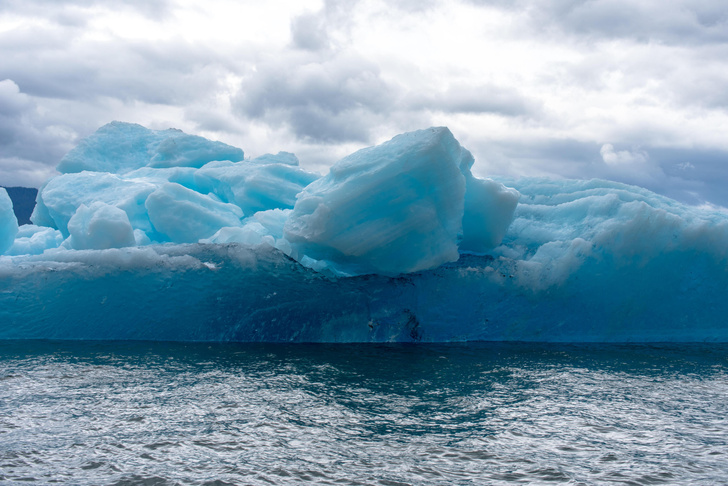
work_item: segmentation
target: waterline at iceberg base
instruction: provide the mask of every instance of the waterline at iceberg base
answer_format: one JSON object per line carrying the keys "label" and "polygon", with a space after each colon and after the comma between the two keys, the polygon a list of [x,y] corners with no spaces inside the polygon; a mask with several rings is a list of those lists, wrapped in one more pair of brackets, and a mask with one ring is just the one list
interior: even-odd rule
{"label": "waterline at iceberg base", "polygon": [[605,181],[479,179],[470,174],[473,158],[446,129],[431,129],[405,134],[342,159],[323,177],[301,170],[294,155],[283,153],[247,160],[241,150],[174,131],[153,132],[137,125],[113,123],[86,139],[59,164],[60,174],[40,189],[33,225],[15,226],[0,193],[0,243],[0,339],[63,339],[209,341],[388,342],[511,341],[602,342],[728,341],[728,217],[720,212],[687,206],[637,187]]}
{"label": "waterline at iceberg base", "polygon": [[136,340],[360,342],[374,341],[427,342],[480,340],[491,341],[631,342],[728,340],[727,325],[719,316],[728,312],[728,305],[722,297],[728,282],[727,277],[698,285],[699,291],[685,291],[692,277],[712,267],[709,260],[684,256],[682,265],[660,257],[640,270],[628,265],[615,269],[610,261],[590,261],[562,285],[540,290],[524,288],[513,274],[515,262],[484,256],[463,255],[457,263],[447,264],[436,269],[395,277],[372,275],[332,279],[304,267],[271,247],[250,248],[237,244],[215,245],[194,244],[122,250],[107,262],[67,261],[50,266],[31,265],[3,278],[0,299],[0,338]]}

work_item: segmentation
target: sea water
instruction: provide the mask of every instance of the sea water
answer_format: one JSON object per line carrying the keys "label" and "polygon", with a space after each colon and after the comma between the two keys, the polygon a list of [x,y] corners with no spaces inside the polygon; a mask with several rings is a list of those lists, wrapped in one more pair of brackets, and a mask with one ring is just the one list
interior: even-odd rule
{"label": "sea water", "polygon": [[112,342],[0,341],[0,484],[146,485],[311,484],[389,485],[416,484],[727,484],[728,474],[728,345],[555,345],[521,344],[391,345],[227,345]]}

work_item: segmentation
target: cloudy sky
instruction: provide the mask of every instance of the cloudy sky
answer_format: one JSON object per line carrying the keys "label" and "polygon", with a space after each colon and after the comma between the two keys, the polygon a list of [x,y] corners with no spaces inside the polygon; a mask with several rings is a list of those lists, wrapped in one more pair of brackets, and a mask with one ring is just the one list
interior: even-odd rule
{"label": "cloudy sky", "polygon": [[283,150],[295,152],[305,167],[321,172],[343,155],[409,130],[444,125],[475,155],[477,175],[538,176],[611,179],[640,185],[689,203],[728,206],[728,3],[723,0],[461,0],[337,1],[129,0],[0,0],[0,185],[38,186],[53,173],[58,160],[80,139],[111,120],[134,122],[156,129],[174,127],[243,148],[248,156]]}

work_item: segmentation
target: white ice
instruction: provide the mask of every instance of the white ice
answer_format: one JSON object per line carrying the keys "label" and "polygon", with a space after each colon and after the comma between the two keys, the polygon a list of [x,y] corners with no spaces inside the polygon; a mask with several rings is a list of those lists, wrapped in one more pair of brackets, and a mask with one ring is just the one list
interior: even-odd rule
{"label": "white ice", "polygon": [[68,226],[69,236],[69,247],[78,250],[95,249],[99,250],[135,246],[136,242],[131,224],[127,215],[123,210],[115,206],[107,204],[101,201],[97,201],[88,206],[82,204],[76,211],[69,221]]}

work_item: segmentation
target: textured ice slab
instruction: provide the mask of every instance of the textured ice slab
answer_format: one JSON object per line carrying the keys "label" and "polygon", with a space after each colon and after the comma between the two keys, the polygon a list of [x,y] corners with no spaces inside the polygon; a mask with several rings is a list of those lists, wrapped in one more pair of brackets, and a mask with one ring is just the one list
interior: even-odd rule
{"label": "textured ice slab", "polygon": [[468,166],[462,168],[466,177],[466,190],[464,204],[464,213],[462,223],[462,237],[458,247],[461,252],[485,253],[501,243],[509,226],[513,220],[514,214],[520,195],[517,191],[491,179],[479,179],[472,176]]}
{"label": "textured ice slab", "polygon": [[57,248],[64,240],[63,234],[56,229],[29,224],[20,226],[14,242],[10,249],[6,251],[6,255],[35,255],[43,253],[46,249]]}
{"label": "textured ice slab", "polygon": [[[298,197],[294,208],[284,227],[284,236],[291,246],[291,256],[318,270],[328,269],[339,275],[358,275],[370,273],[394,275],[434,268],[444,263],[458,260],[459,238],[463,236],[464,218],[468,232],[465,238],[468,247],[483,251],[498,244],[511,220],[518,198],[517,191],[505,189],[500,183],[475,180],[470,173],[473,156],[460,145],[447,128],[433,128],[400,135],[381,145],[361,150],[337,162],[326,176],[308,185]],[[473,193],[466,203],[466,188]]]}
{"label": "textured ice slab", "polygon": [[[491,253],[511,260],[518,266],[513,278],[528,288],[547,288],[576,279],[587,285],[603,281],[605,272],[628,272],[622,281],[604,281],[615,287],[608,292],[623,291],[628,287],[634,293],[636,306],[643,290],[636,286],[636,282],[670,292],[676,291],[665,287],[667,280],[653,276],[650,272],[669,273],[683,268],[681,289],[692,293],[690,283],[694,278],[702,281],[705,275],[700,266],[708,265],[717,278],[723,278],[728,270],[728,216],[723,213],[687,206],[639,187],[599,180],[588,181],[536,179],[523,178],[504,182],[514,185],[523,195],[503,245]],[[658,307],[659,301],[643,303]],[[678,291],[675,298],[683,298]]]}
{"label": "textured ice slab", "polygon": [[64,236],[69,236],[68,225],[71,218],[81,205],[89,206],[96,202],[113,205],[125,211],[134,228],[139,228],[146,231],[153,232],[145,206],[146,198],[158,187],[158,183],[139,179],[126,179],[119,175],[101,172],[84,171],[72,174],[62,174],[48,181],[39,191],[36,206],[31,217],[34,224],[59,229]]}
{"label": "textured ice slab", "polygon": [[[49,180],[39,192],[35,209],[31,218],[35,225],[57,229],[67,238],[70,234],[68,223],[81,206],[89,207],[98,202],[119,208],[125,212],[136,235],[135,239],[116,239],[115,247],[125,240],[129,245],[168,242],[187,243],[209,238],[223,227],[241,227],[241,219],[261,211],[292,208],[297,194],[319,176],[297,167],[298,161],[293,154],[281,153],[275,155],[268,154],[252,160],[235,163],[231,161],[213,161],[198,169],[190,167],[157,168],[143,167],[120,174],[96,171],[62,174]],[[88,249],[85,245],[75,246],[80,240],[76,238],[65,242],[65,248]]]}
{"label": "textured ice slab", "polygon": [[173,167],[200,167],[210,161],[220,160],[241,161],[245,155],[241,149],[193,135],[189,135],[175,129],[154,131],[140,125],[115,121],[102,127],[89,137],[84,139],[62,159],[56,169],[63,173],[74,173],[86,170],[99,172],[120,173],[147,166],[156,168]]}
{"label": "textured ice slab", "polygon": [[243,212],[239,207],[228,203],[224,203],[175,183],[166,183],[149,195],[145,203],[149,218],[155,229],[164,236],[166,240],[174,242],[196,242],[201,239],[211,237],[220,227],[240,226]]}
{"label": "textured ice slab", "polygon": [[275,156],[268,154],[245,163],[220,162],[207,164],[194,173],[194,185],[197,191],[214,193],[223,201],[236,204],[248,216],[260,211],[272,209],[285,209],[294,207],[297,194],[320,176],[303,170],[298,167],[298,160],[291,154],[279,154]]}
{"label": "textured ice slab", "polygon": [[18,222],[13,210],[12,202],[5,189],[0,186],[0,254],[1,254],[8,250],[12,245],[18,231]]}
{"label": "textured ice slab", "polygon": [[123,210],[98,200],[89,206],[82,205],[78,208],[68,223],[68,229],[70,234],[69,243],[71,248],[83,250],[88,249],[98,249],[121,248],[135,245],[134,231],[127,215]]}

